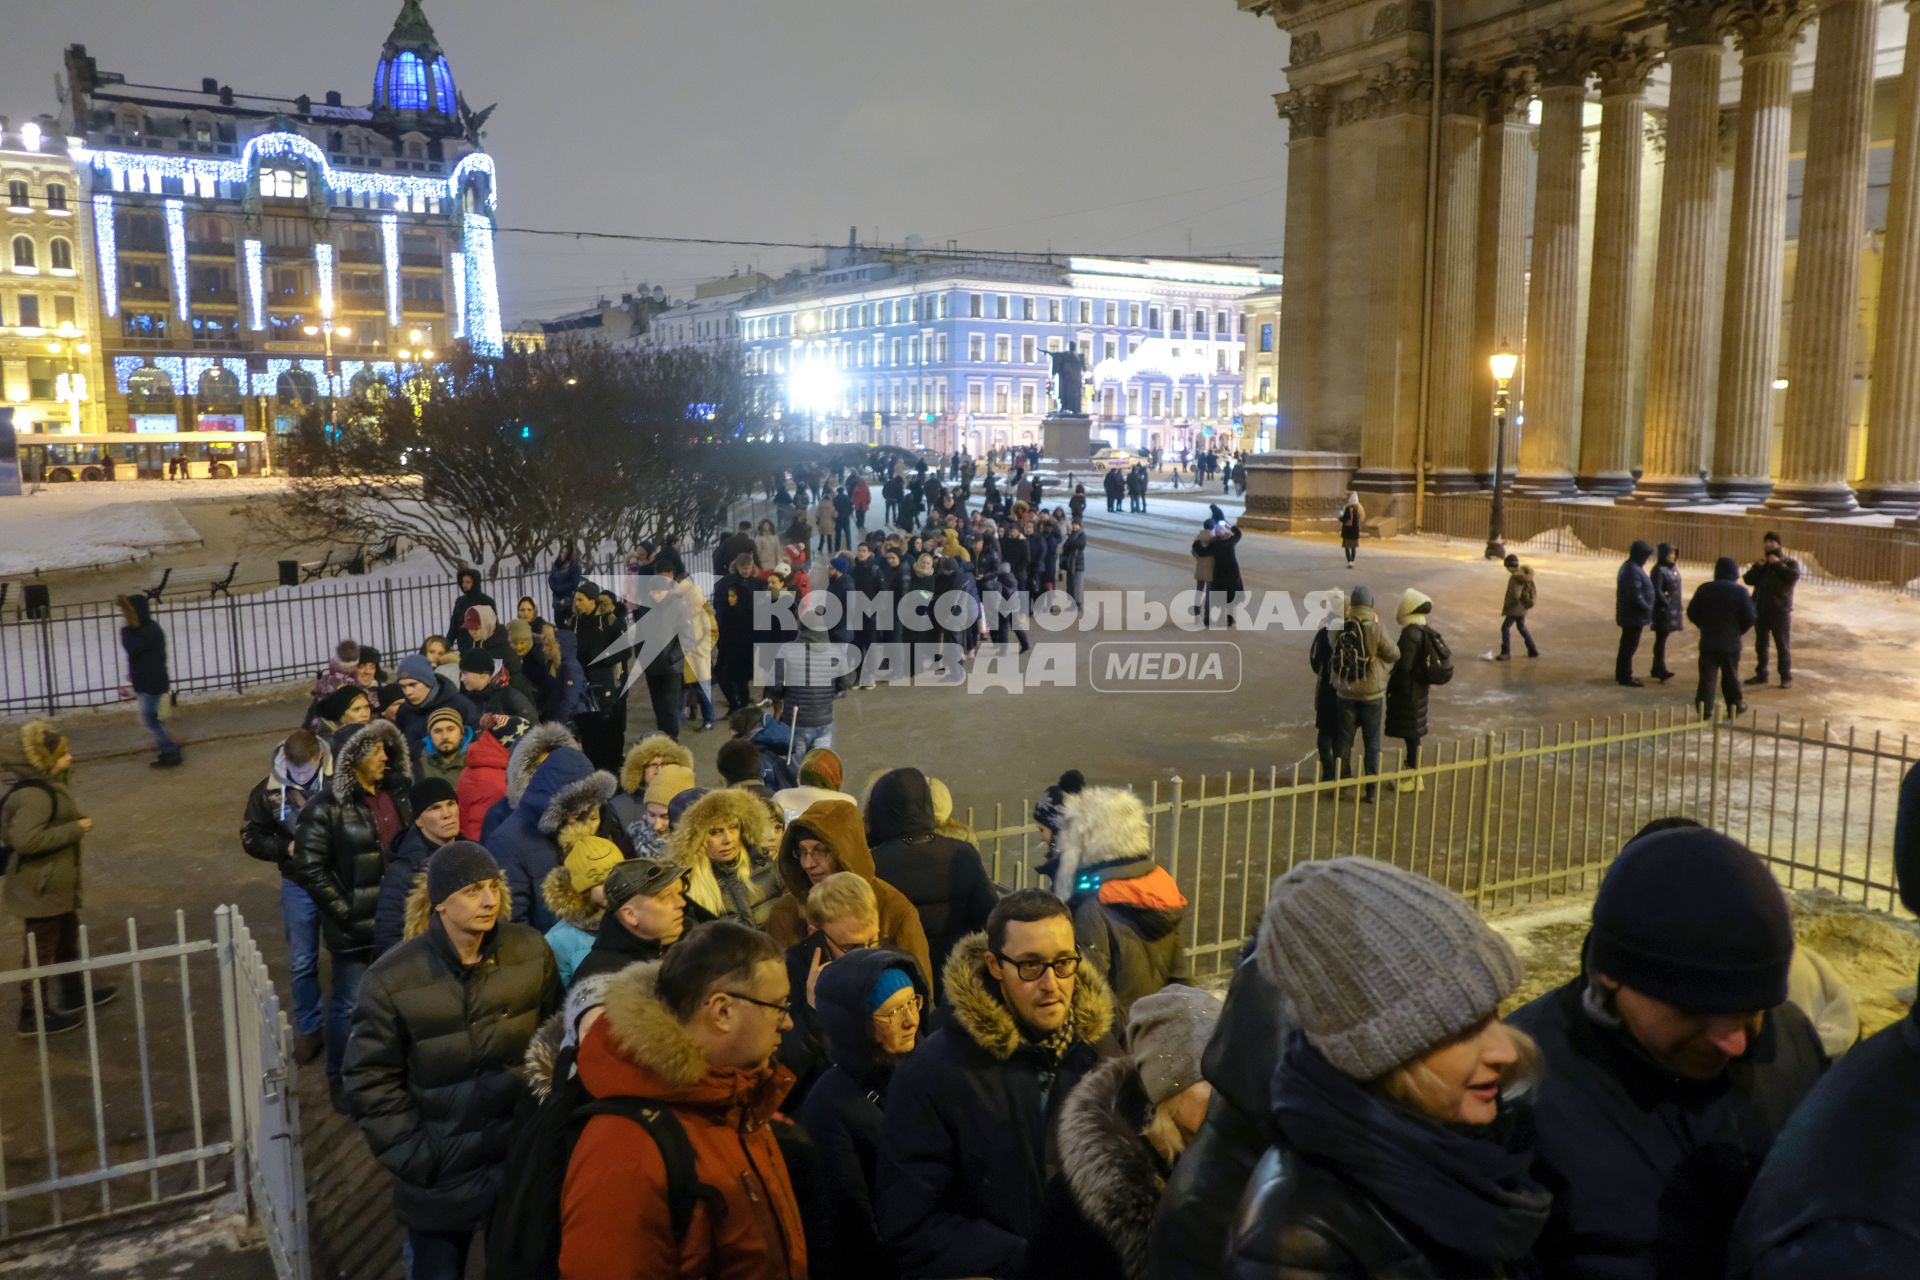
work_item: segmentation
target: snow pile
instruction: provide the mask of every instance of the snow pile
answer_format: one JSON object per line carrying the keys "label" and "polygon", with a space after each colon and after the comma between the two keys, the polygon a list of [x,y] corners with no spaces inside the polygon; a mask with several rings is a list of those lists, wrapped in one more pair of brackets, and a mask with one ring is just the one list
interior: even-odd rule
{"label": "snow pile", "polygon": [[[148,558],[157,550],[195,545],[202,541],[198,532],[169,500],[154,500],[150,491],[146,501],[114,504],[110,513],[98,509],[102,504],[59,501],[66,495],[47,493],[0,502],[0,577],[27,576],[42,572],[96,567]],[[76,490],[148,487],[130,484],[125,486],[79,485],[63,487]]]}
{"label": "snow pile", "polygon": [[1576,536],[1571,526],[1562,526],[1552,530],[1546,530],[1518,544],[1509,544],[1509,550],[1522,549],[1537,553],[1551,551],[1586,549],[1584,544]]}

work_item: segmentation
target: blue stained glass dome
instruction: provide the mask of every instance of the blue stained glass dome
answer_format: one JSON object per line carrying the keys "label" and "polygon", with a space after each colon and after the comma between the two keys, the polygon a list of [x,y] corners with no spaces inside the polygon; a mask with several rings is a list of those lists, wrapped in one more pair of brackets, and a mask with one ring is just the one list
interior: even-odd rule
{"label": "blue stained glass dome", "polygon": [[417,0],[403,0],[402,8],[376,66],[373,105],[376,110],[435,114],[453,118],[458,113],[458,93],[451,69]]}
{"label": "blue stained glass dome", "polygon": [[431,72],[433,96],[433,110],[446,114],[454,114],[456,103],[454,84],[448,64],[444,56],[435,57],[431,65]]}
{"label": "blue stained glass dome", "polygon": [[394,110],[429,110],[427,87],[427,68],[418,55],[404,51],[393,60],[391,73],[389,103]]}

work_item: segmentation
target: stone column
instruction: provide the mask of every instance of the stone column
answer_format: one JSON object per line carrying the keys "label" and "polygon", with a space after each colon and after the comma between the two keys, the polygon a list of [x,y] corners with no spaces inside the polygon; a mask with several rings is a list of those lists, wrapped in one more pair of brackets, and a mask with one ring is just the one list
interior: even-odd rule
{"label": "stone column", "polygon": [[1857,505],[1846,475],[1847,430],[1854,369],[1860,256],[1864,226],[1877,0],[1829,0],[1819,6],[1813,91],[1810,110],[1789,353],[1789,375],[1780,477],[1766,506],[1792,512],[1845,512]]}
{"label": "stone column", "polygon": [[1539,495],[1562,496],[1575,492],[1572,468],[1577,421],[1578,334],[1580,263],[1580,173],[1582,160],[1583,114],[1592,48],[1579,32],[1555,31],[1540,37],[1526,53],[1540,80],[1542,105],[1525,348],[1522,353],[1528,374],[1516,488]]}
{"label": "stone column", "polygon": [[1632,371],[1633,299],[1638,255],[1645,85],[1660,56],[1647,45],[1620,35],[1594,65],[1601,93],[1602,112],[1578,478],[1582,490],[1620,496],[1633,490]]}
{"label": "stone column", "polygon": [[[1519,352],[1525,333],[1529,174],[1532,163],[1532,130],[1527,109],[1531,93],[1529,73],[1519,68],[1502,68],[1485,76],[1482,89],[1486,112],[1480,150],[1480,183],[1477,204],[1474,345],[1474,393],[1470,461],[1479,485],[1490,485],[1494,466],[1493,411],[1495,388],[1487,358],[1504,344]],[[1516,429],[1509,417],[1505,454],[1507,472],[1511,479],[1518,457]],[[1522,400],[1526,371],[1523,360],[1509,391],[1515,404]]]}
{"label": "stone column", "polygon": [[1716,424],[1709,489],[1715,499],[1762,502],[1771,490],[1770,463],[1775,379],[1778,371],[1783,294],[1788,161],[1791,114],[1793,49],[1811,12],[1797,0],[1736,0],[1723,11],[1723,21],[1741,51],[1742,75],[1737,128]]}
{"label": "stone column", "polygon": [[1481,101],[1478,84],[1461,69],[1449,66],[1443,87],[1437,171],[1439,187],[1436,205],[1434,296],[1431,309],[1428,391],[1428,454],[1432,461],[1430,481],[1433,492],[1466,492],[1478,488],[1473,469],[1472,441],[1485,419],[1476,419],[1473,393],[1475,365],[1485,366],[1487,356],[1474,347],[1476,220]]}
{"label": "stone column", "polygon": [[1279,406],[1278,449],[1311,449],[1323,439],[1319,380],[1323,372],[1324,278],[1327,249],[1324,213],[1327,199],[1326,148],[1329,102],[1324,88],[1304,86],[1274,96],[1279,112],[1289,123],[1286,223],[1284,230],[1285,297],[1280,320],[1276,398]]}
{"label": "stone column", "polygon": [[1712,258],[1719,248],[1714,231],[1717,200],[1718,98],[1723,48],[1712,5],[1687,0],[1667,7],[1670,83],[1659,241],[1656,260],[1642,477],[1635,495],[1649,501],[1684,502],[1704,500],[1704,434],[1712,396],[1715,358],[1712,342]]}
{"label": "stone column", "polygon": [[1894,139],[1893,167],[1889,194],[1866,447],[1865,476],[1858,495],[1864,506],[1908,512],[1920,510],[1920,153],[1920,19],[1920,0],[1908,0],[1909,26]]}

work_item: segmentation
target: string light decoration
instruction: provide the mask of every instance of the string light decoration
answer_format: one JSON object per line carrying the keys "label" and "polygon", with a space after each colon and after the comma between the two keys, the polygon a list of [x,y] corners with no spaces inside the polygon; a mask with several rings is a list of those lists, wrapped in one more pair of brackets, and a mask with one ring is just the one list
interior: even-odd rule
{"label": "string light decoration", "polygon": [[176,314],[183,322],[189,318],[189,297],[187,287],[187,257],[183,202],[178,199],[164,200],[164,207],[173,289],[176,302]]}
{"label": "string light decoration", "polygon": [[106,193],[93,196],[92,205],[104,313],[108,317],[117,317],[119,309],[117,286],[117,235],[112,197]]}
{"label": "string light decoration", "polygon": [[217,357],[191,356],[185,358],[185,385],[188,393],[198,395],[201,383],[206,374],[215,370],[222,370],[234,375],[242,387],[249,381],[244,359],[236,357]]}
{"label": "string light decoration", "polygon": [[334,311],[334,248],[329,244],[318,242],[315,246],[315,257],[317,274],[320,312],[323,319],[331,319]]}
{"label": "string light decoration", "polygon": [[496,169],[489,155],[475,151],[462,158],[446,178],[332,168],[320,146],[302,135],[283,131],[258,135],[249,141],[238,158],[157,154],[76,147],[70,153],[75,162],[114,176],[119,187],[126,188],[126,174],[137,172],[147,175],[149,189],[156,189],[157,179],[171,179],[181,182],[185,191],[205,191],[206,182],[247,184],[262,161],[292,156],[307,164],[335,198],[345,194],[366,194],[398,207],[411,207],[415,198],[459,200],[463,183],[473,174],[486,174],[484,206],[489,213],[496,209]]}
{"label": "string light decoration", "polygon": [[389,323],[397,327],[401,322],[398,234],[398,220],[394,214],[386,214],[381,219],[385,273],[385,283]]}
{"label": "string light decoration", "polygon": [[266,325],[264,301],[263,254],[262,244],[259,240],[249,239],[243,242],[244,265],[250,308],[250,328],[256,331],[263,330]]}
{"label": "string light decoration", "polygon": [[493,231],[490,219],[480,213],[468,213],[464,219],[465,284],[464,293],[467,341],[473,354],[485,358],[497,358],[504,354],[494,263]]}
{"label": "string light decoration", "polygon": [[280,379],[286,374],[297,371],[311,376],[316,390],[328,381],[325,360],[272,357],[265,360],[266,372],[255,372],[250,375],[251,394],[258,396],[278,396]]}
{"label": "string light decoration", "polygon": [[453,292],[452,320],[454,337],[458,339],[466,337],[466,299],[465,254],[457,250],[449,252],[450,273]]}

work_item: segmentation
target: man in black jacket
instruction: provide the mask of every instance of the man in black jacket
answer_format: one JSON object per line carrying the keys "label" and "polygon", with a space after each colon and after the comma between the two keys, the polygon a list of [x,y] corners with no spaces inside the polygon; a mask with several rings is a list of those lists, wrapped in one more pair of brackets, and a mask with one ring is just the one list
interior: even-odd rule
{"label": "man in black jacket", "polygon": [[943,973],[948,956],[960,939],[984,928],[998,897],[977,849],[966,841],[937,834],[931,789],[923,772],[911,767],[889,771],[873,783],[865,810],[866,831],[878,877],[903,893],[918,911],[926,935],[934,973],[935,1000],[941,999],[944,988]]}
{"label": "man in black jacket", "polygon": [[1716,561],[1714,580],[1698,587],[1687,607],[1687,617],[1699,633],[1697,704],[1704,716],[1711,718],[1715,711],[1715,680],[1724,695],[1730,715],[1743,714],[1745,707],[1738,671],[1743,635],[1755,626],[1756,610],[1752,596],[1739,584],[1737,563],[1725,555]]}
{"label": "man in black jacket", "polygon": [[1635,540],[1631,545],[1628,557],[1620,566],[1616,582],[1616,621],[1621,631],[1615,674],[1616,684],[1637,688],[1645,683],[1632,674],[1633,658],[1645,627],[1651,622],[1654,603],[1653,587],[1645,566],[1653,554],[1654,547],[1642,540]]}
{"label": "man in black jacket", "polygon": [[482,589],[482,577],[476,569],[464,566],[457,575],[459,593],[453,605],[445,635],[456,647],[459,653],[464,654],[477,643],[476,639],[464,626],[468,609],[480,606],[498,609],[493,598]]}
{"label": "man in black jacket", "polygon": [[453,841],[430,858],[421,892],[431,912],[423,931],[384,956],[369,970],[353,1022],[345,1085],[352,1110],[376,1158],[394,1175],[394,1210],[404,1232],[412,1280],[460,1280],[475,1233],[484,1233],[500,1190],[516,1105],[525,1087],[516,1071],[540,1023],[560,1005],[561,989],[553,956],[537,931],[505,920],[506,891],[499,867],[485,849],[471,841]]}
{"label": "man in black jacket", "polygon": [[517,719],[529,726],[540,721],[539,713],[528,698],[512,684],[508,670],[484,650],[475,648],[460,657],[460,692],[477,712],[480,722],[478,728],[496,732],[506,729],[512,720]]}
{"label": "man in black jacket", "polygon": [[945,987],[953,1018],[898,1067],[888,1088],[880,1149],[876,1218],[882,1240],[894,1251],[904,1280],[944,1277],[1019,1277],[1048,1174],[1046,1133],[1059,1102],[1097,1062],[1114,1013],[1105,983],[1091,966],[1081,966],[1067,907],[1048,893],[1027,889],[998,902],[983,933],[963,939],[946,962]]}
{"label": "man in black jacket", "polygon": [[411,823],[408,753],[398,729],[383,721],[373,721],[344,741],[327,792],[305,807],[296,825],[293,858],[288,872],[314,900],[329,955],[331,990],[325,1017],[326,1071],[334,1106],[344,1112],[345,1100],[341,1078],[349,1026],[359,987],[371,959],[379,888],[387,859]]}
{"label": "man in black jacket", "polygon": [[445,677],[436,673],[426,657],[415,654],[401,660],[397,673],[397,681],[402,697],[389,706],[383,714],[397,726],[415,762],[426,749],[428,740],[428,717],[439,707],[448,706],[458,711],[465,726],[477,731],[480,727],[480,713],[470,700]]}
{"label": "man in black jacket", "polygon": [[374,958],[384,955],[405,940],[409,899],[430,858],[438,849],[459,838],[460,815],[455,787],[443,778],[428,776],[414,783],[409,792],[409,803],[414,815],[413,824],[399,842],[384,871],[376,905]]}
{"label": "man in black jacket", "polygon": [[1666,652],[1669,636],[1684,628],[1684,603],[1681,578],[1677,565],[1677,549],[1672,544],[1662,543],[1657,546],[1654,567],[1649,571],[1654,594],[1652,621],[1654,641],[1652,677],[1663,682],[1675,675],[1667,664]]}
{"label": "man in black jacket", "polygon": [[151,767],[160,768],[176,767],[182,763],[181,745],[168,734],[158,718],[161,700],[170,690],[165,632],[151,616],[151,600],[143,593],[117,598],[125,624],[121,629],[121,643],[128,660],[128,680],[136,699],[142,725],[154,739],[159,752]]}
{"label": "man in black jacket", "polygon": [[602,884],[607,906],[594,943],[573,971],[571,990],[577,992],[631,964],[659,960],[684,931],[688,871],[676,862],[641,857],[629,859],[617,865]]}
{"label": "man in black jacket", "polygon": [[1537,1040],[1544,1064],[1535,1104],[1534,1177],[1553,1194],[1550,1220],[1534,1252],[1544,1274],[1567,1280],[1661,1280],[1666,1277],[1723,1276],[1732,1223],[1775,1136],[1827,1067],[1827,1058],[1806,1016],[1785,999],[1794,939],[1784,895],[1760,859],[1736,840],[1702,828],[1686,827],[1638,835],[1611,865],[1596,898],[1580,976],[1513,1013],[1510,1021]]}
{"label": "man in black jacket", "polygon": [[1768,648],[1770,638],[1778,648],[1780,688],[1791,687],[1790,633],[1794,591],[1801,571],[1797,561],[1786,556],[1779,533],[1769,531],[1763,537],[1763,557],[1746,572],[1743,580],[1752,590],[1757,613],[1756,673],[1745,682],[1749,685],[1765,685],[1768,680]]}
{"label": "man in black jacket", "polygon": [[715,585],[712,601],[717,623],[714,668],[730,714],[752,703],[750,687],[754,667],[755,605],[757,597],[765,593],[766,587],[755,571],[755,561],[750,553],[735,558],[728,574]]}
{"label": "man in black jacket", "polygon": [[292,875],[296,823],[309,802],[323,794],[332,777],[333,761],[328,747],[309,731],[300,728],[275,748],[268,775],[255,785],[247,798],[241,830],[241,843],[248,855],[278,868],[283,926],[287,939],[296,1063],[303,1065],[317,1057],[322,1047],[322,993],[319,976],[320,925],[315,900]]}

